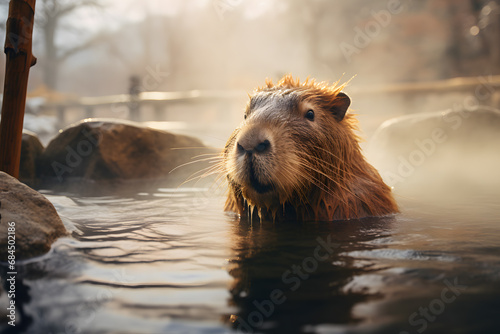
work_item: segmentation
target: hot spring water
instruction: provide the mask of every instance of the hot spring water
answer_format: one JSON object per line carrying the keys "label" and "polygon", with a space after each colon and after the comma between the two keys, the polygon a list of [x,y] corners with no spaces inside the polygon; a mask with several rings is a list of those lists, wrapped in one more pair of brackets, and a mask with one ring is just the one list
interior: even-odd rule
{"label": "hot spring water", "polygon": [[[418,333],[496,333],[499,325],[500,297],[500,209],[498,194],[465,198],[446,205],[419,202],[410,198],[398,198],[403,213],[388,217],[349,221],[285,224],[240,222],[234,215],[223,212],[224,196],[222,192],[201,188],[160,188],[153,191],[117,196],[91,197],[45,192],[72,233],[72,237],[59,240],[47,255],[18,264],[17,302],[20,319],[16,327],[7,326],[4,315],[1,333],[118,333],[122,334],[157,333]],[[8,298],[3,294],[0,299],[3,310]]]}

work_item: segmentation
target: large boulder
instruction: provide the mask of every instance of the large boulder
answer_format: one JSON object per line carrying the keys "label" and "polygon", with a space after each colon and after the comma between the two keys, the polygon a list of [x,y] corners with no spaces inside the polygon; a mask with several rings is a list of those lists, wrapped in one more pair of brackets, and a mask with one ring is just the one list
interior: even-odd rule
{"label": "large boulder", "polygon": [[375,132],[367,151],[367,157],[379,170],[386,183],[398,190],[415,190],[419,188],[425,193],[430,195],[435,191],[443,190],[450,193],[452,189],[459,191],[481,193],[495,185],[500,186],[500,112],[487,106],[465,110],[448,110],[441,112],[431,112],[412,115],[396,118],[386,122]]}
{"label": "large boulder", "polygon": [[1,261],[7,261],[9,253],[8,245],[15,245],[15,256],[16,260],[24,259],[41,255],[49,251],[52,244],[56,239],[62,236],[67,235],[67,231],[52,204],[42,195],[4,172],[0,172],[0,248],[0,257]]}
{"label": "large boulder", "polygon": [[23,129],[22,137],[21,156],[20,161],[19,180],[24,183],[30,186],[36,186],[37,182],[37,171],[39,160],[42,154],[44,148],[36,134],[28,130]]}
{"label": "large boulder", "polygon": [[104,119],[85,119],[66,128],[48,144],[41,158],[41,166],[40,177],[46,180],[53,180],[60,182],[73,179],[82,180],[134,180],[159,179],[173,176],[171,172],[176,168],[187,163],[189,165],[176,169],[176,177],[189,175],[207,165],[192,163],[195,157],[209,153],[214,153],[213,149],[205,147],[201,141],[192,137],[174,134],[146,127],[138,123],[128,121]]}

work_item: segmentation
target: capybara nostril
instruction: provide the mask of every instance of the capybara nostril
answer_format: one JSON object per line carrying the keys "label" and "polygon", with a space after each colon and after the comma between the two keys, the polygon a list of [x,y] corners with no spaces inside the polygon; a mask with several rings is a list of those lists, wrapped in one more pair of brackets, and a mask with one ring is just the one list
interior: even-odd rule
{"label": "capybara nostril", "polygon": [[269,150],[269,149],[271,145],[269,141],[267,139],[255,146],[254,150],[258,153],[264,153]]}
{"label": "capybara nostril", "polygon": [[242,155],[246,153],[246,151],[244,147],[238,143],[237,144],[237,150],[238,154]]}
{"label": "capybara nostril", "polygon": [[246,154],[258,153],[260,154],[265,153],[269,150],[271,146],[270,142],[267,139],[255,145],[254,143],[247,143],[243,145],[240,142],[236,143],[237,151],[237,153],[241,155]]}
{"label": "capybara nostril", "polygon": [[236,154],[241,155],[263,154],[267,152],[271,148],[270,136],[261,127],[255,126],[246,129],[242,132],[235,143],[236,149]]}

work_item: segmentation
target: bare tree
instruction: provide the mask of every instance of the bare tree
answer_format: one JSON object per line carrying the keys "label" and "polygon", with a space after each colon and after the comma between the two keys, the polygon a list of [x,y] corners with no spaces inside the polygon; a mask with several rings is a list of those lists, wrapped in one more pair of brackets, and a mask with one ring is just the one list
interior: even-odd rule
{"label": "bare tree", "polygon": [[[105,38],[101,33],[97,35],[89,38],[79,44],[70,46],[57,44],[57,34],[63,26],[63,20],[73,13],[77,10],[86,7],[104,8],[104,2],[101,0],[39,0],[37,4],[39,8],[37,8],[37,16],[34,23],[40,28],[43,34],[43,61],[39,62],[43,69],[43,79],[45,84],[52,89],[56,89],[59,75],[59,70],[62,63],[71,56],[101,41]],[[77,29],[75,26],[71,29]]]}
{"label": "bare tree", "polygon": [[6,27],[6,23],[4,18],[7,18],[8,14],[9,3],[8,0],[0,0],[0,17],[2,18],[0,21],[0,31],[3,37]]}

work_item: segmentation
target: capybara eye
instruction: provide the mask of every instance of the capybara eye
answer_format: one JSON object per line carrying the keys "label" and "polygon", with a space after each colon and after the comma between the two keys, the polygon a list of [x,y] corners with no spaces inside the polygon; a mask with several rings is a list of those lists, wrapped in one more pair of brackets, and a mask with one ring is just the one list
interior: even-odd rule
{"label": "capybara eye", "polygon": [[305,117],[309,120],[313,121],[315,116],[314,113],[314,111],[312,110],[308,110],[306,114],[305,113]]}
{"label": "capybara eye", "polygon": [[244,118],[246,121],[247,117],[247,114],[244,114]]}

